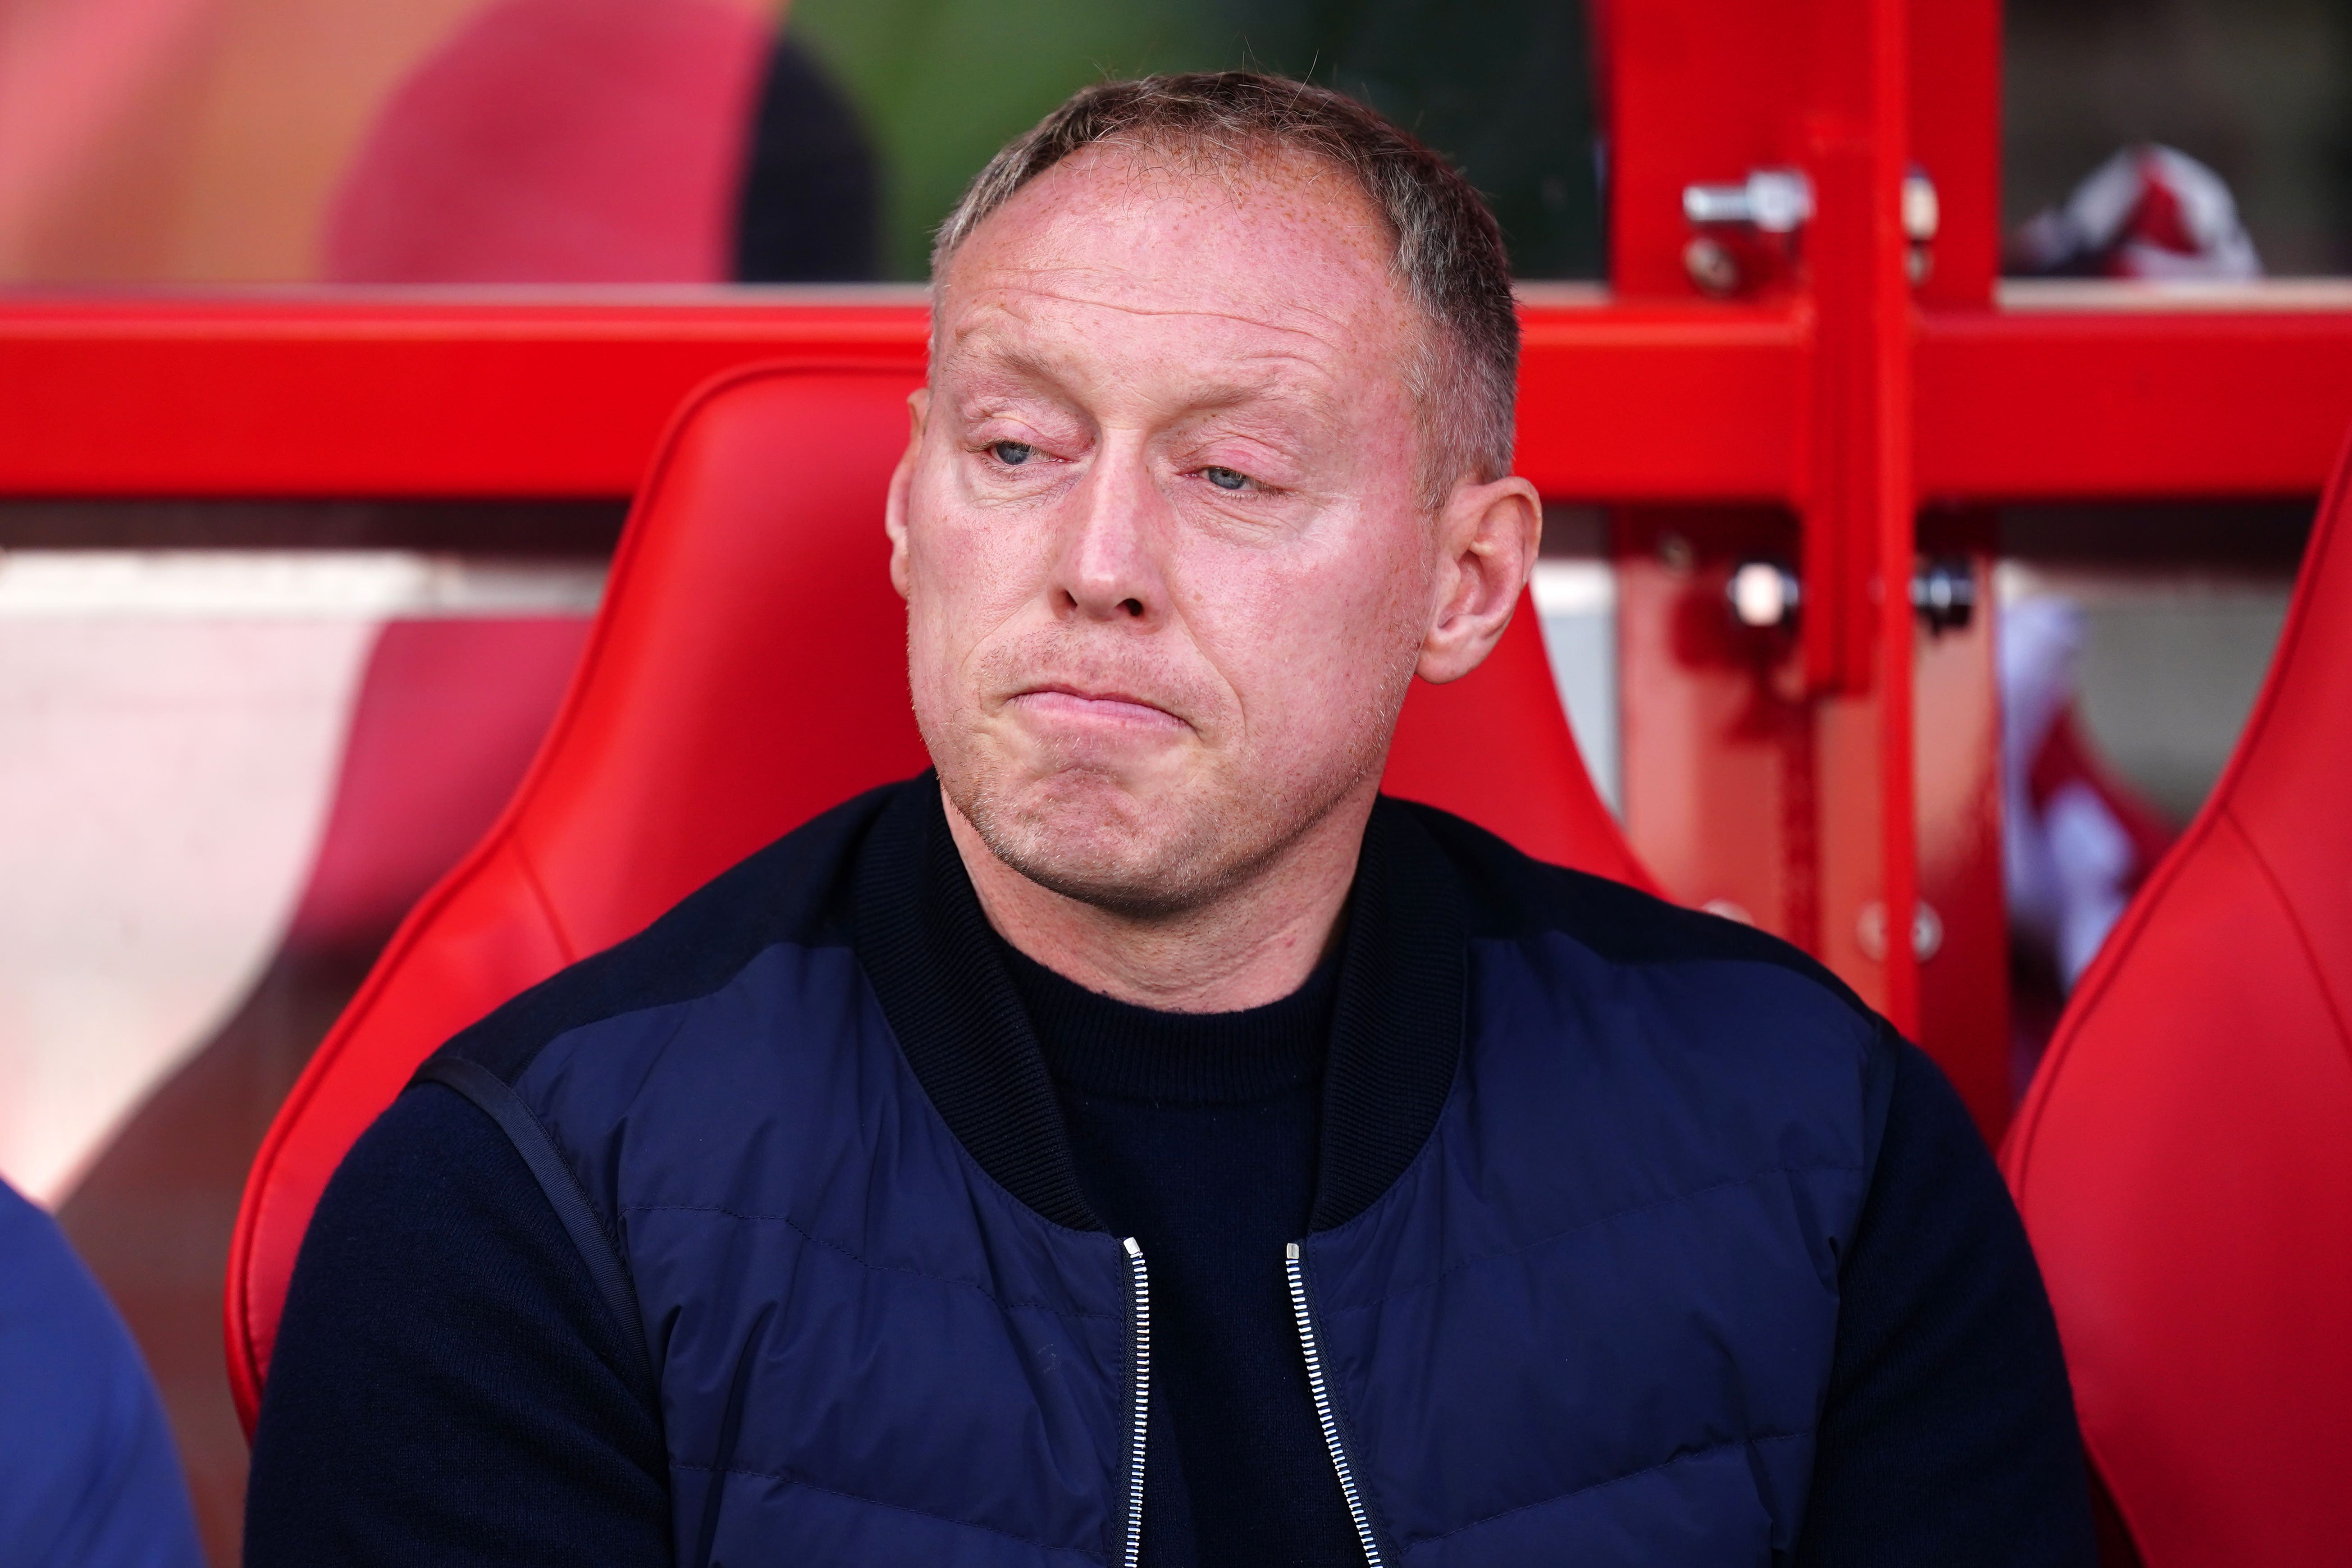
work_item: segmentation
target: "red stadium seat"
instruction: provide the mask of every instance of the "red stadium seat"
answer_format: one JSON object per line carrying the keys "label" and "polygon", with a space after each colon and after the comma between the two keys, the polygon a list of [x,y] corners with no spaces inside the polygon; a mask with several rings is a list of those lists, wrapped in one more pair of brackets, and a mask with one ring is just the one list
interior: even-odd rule
{"label": "red stadium seat", "polygon": [[[569,693],[531,769],[488,837],[410,914],[288,1099],[261,1150],[246,1191],[228,1268],[226,1335],[232,1385],[249,1432],[299,1242],[326,1181],[352,1142],[441,1041],[560,967],[632,934],[685,894],[764,843],[851,795],[927,766],[906,693],[903,610],[887,580],[881,498],[907,435],[906,396],[918,379],[906,366],[835,363],[761,367],[724,377],[690,397],[660,447],[616,557],[604,604]],[[1461,683],[1414,689],[1387,779],[1392,790],[1461,812],[1544,858],[1648,886],[1587,777],[1557,699],[1532,611],[1519,616],[1488,665]]]}
{"label": "red stadium seat", "polygon": [[2049,1280],[2091,1457],[2113,1502],[2109,1557],[2126,1558],[2117,1525],[2149,1568],[2232,1563],[2297,1568],[2352,1562],[2352,1446],[2344,1419],[2352,1404],[2352,450],[2325,499],[2268,680],[2231,763],[2196,822],[2155,873],[2081,983],[2004,1149],[2004,1164]]}

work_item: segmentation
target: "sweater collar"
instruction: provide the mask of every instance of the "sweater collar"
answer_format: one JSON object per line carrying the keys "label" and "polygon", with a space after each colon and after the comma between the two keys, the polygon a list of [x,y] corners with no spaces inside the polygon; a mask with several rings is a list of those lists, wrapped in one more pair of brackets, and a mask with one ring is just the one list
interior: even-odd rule
{"label": "sweater collar", "polygon": [[[854,874],[854,945],[914,1075],[954,1134],[991,1178],[1048,1220],[1075,1229],[1103,1230],[1079,1191],[1054,1085],[1031,1023],[950,836],[934,773],[908,782],[876,823]],[[1372,811],[1350,900],[1325,1076],[1320,1163],[1310,1229],[1329,1230],[1364,1211],[1402,1173],[1431,1132],[1451,1089],[1462,1050],[1466,981],[1465,929],[1455,879],[1436,846],[1408,814],[1383,798]]]}
{"label": "sweater collar", "polygon": [[1082,1094],[1166,1105],[1234,1105],[1299,1092],[1318,1086],[1329,1042],[1339,967],[1338,953],[1327,959],[1290,995],[1247,1009],[1206,1013],[1171,1012],[1131,1004],[1089,989],[1028,957],[998,937],[998,951],[1034,1029],[1058,1089]]}

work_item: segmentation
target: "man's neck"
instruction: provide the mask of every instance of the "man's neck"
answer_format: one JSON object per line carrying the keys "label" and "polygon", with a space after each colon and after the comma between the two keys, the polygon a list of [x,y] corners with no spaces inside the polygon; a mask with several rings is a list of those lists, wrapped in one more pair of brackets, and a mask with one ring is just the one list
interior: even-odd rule
{"label": "man's neck", "polygon": [[1263,1005],[1296,992],[1336,944],[1373,798],[1370,789],[1337,805],[1259,873],[1200,907],[1163,915],[1139,917],[1102,909],[1045,888],[998,858],[951,801],[942,800],[950,833],[983,911],[997,932],[1023,954],[1087,988],[1128,1002],[1165,1011],[1224,1012]]}

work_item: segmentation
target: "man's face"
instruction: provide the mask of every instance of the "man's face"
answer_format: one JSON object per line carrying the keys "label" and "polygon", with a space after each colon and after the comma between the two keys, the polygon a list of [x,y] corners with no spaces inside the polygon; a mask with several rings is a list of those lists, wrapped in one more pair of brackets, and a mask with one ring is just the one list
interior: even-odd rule
{"label": "man's face", "polygon": [[918,721],[949,797],[998,857],[1049,889],[1138,915],[1190,909],[1246,879],[1375,778],[1433,615],[1433,532],[1415,496],[1421,438],[1404,374],[1420,343],[1420,319],[1389,278],[1389,240],[1376,212],[1343,172],[1290,154],[1209,167],[1113,147],[1083,152],[1028,184],[970,237],[943,278],[933,371],[892,496],[893,574],[909,605],[909,672]]}

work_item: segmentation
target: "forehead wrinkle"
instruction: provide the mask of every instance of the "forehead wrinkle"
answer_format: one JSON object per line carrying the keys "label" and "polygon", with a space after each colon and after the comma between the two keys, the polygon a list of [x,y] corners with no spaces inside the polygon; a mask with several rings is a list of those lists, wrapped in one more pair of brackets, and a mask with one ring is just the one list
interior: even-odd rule
{"label": "forehead wrinkle", "polygon": [[1167,227],[1173,208],[1178,233],[1151,243],[1154,254],[1194,228],[1190,216],[1208,211],[1213,229],[1236,216],[1250,218],[1261,228],[1302,230],[1332,264],[1397,286],[1396,233],[1370,192],[1353,178],[1327,185],[1328,177],[1348,173],[1339,163],[1307,149],[1260,145],[1225,149],[1206,165],[1180,169],[1152,163],[1150,146],[1116,137],[1081,149],[1040,174],[1005,200],[999,213],[1026,205],[1045,209],[1033,219],[1043,226],[1031,244],[1066,244],[1073,230],[1085,240],[1099,237],[1103,225],[1085,208],[1108,206],[1122,217],[1151,211],[1142,227]]}
{"label": "forehead wrinkle", "polygon": [[[1138,192],[1135,182],[1101,168],[1083,169],[1079,158],[1050,169],[984,223],[950,261],[936,284],[940,304],[992,292],[1024,292],[1146,317],[1192,314],[1241,316],[1235,311],[1194,305],[1161,306],[1137,300],[1176,290],[1196,291],[1203,280],[1166,265],[1171,247],[1181,251],[1189,235],[1135,233],[1122,219],[1140,210],[1198,205],[1176,191]],[[1413,305],[1399,283],[1385,226],[1360,195],[1347,202],[1380,230],[1383,243],[1369,247],[1346,242],[1332,232],[1329,192],[1316,193],[1321,213],[1301,213],[1280,179],[1255,181],[1268,199],[1263,243],[1305,245],[1320,255],[1321,283],[1253,289],[1242,308],[1258,310],[1263,324],[1273,330],[1301,330],[1282,325],[1277,317],[1307,318],[1345,333],[1360,330],[1362,316],[1399,306],[1412,314]],[[1143,247],[1139,258],[1106,260],[1099,254],[1107,226],[1090,208],[1108,205],[1118,214],[1107,226]],[[1006,217],[1031,226],[1025,237],[995,232]],[[1254,209],[1236,189],[1220,205],[1244,215]]]}
{"label": "forehead wrinkle", "polygon": [[[1337,377],[1319,356],[1284,347],[1266,345],[1222,356],[1213,364],[1196,367],[1200,377],[1184,390],[1180,403],[1187,413],[1216,412],[1255,404],[1289,405],[1320,420],[1328,420],[1336,399],[1330,390]],[[1005,342],[998,322],[981,321],[958,328],[943,358],[952,365],[968,366],[982,376],[999,374],[1046,383],[1056,388],[1071,388],[1067,345],[1050,339],[1041,346]],[[1265,367],[1258,374],[1244,381],[1225,374],[1236,367]],[[1286,366],[1303,374],[1283,374]]]}
{"label": "forehead wrinkle", "polygon": [[[1085,293],[1070,292],[1025,282],[997,284],[974,291],[976,297],[956,316],[946,337],[951,345],[987,327],[991,316],[1006,316],[1029,324],[1033,312],[1020,308],[1024,300],[1066,305],[1082,310],[1104,310],[1144,320],[1194,319],[1232,323],[1293,337],[1301,337],[1328,347],[1340,346],[1316,327],[1344,333],[1349,325],[1346,313],[1318,309],[1303,302],[1267,309],[1310,321],[1314,326],[1286,323],[1269,315],[1253,313],[1245,307],[1221,310],[1206,305],[1153,306]],[[1114,277],[1108,269],[1069,268],[1037,270]]]}
{"label": "forehead wrinkle", "polygon": [[[960,331],[952,338],[948,357],[1021,373],[1058,377],[1057,363],[1066,358],[1067,344],[1051,339],[1037,346],[1011,341],[992,323],[982,322]],[[1305,371],[1317,380],[1330,380],[1330,372],[1318,356],[1282,346],[1268,345],[1222,354],[1216,367],[1265,365],[1269,370],[1253,381],[1228,383],[1244,395],[1278,392],[1282,384],[1276,367],[1289,365]]]}

